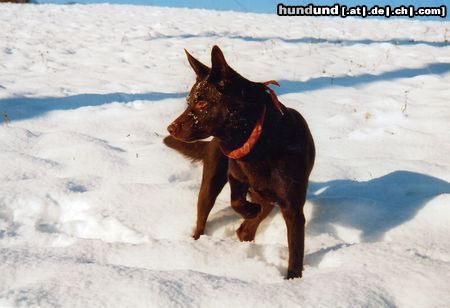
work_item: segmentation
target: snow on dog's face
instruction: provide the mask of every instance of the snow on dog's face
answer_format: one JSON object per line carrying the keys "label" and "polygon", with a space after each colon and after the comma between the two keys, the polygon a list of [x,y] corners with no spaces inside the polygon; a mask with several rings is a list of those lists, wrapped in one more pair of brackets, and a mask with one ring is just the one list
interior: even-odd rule
{"label": "snow on dog's face", "polygon": [[228,66],[220,49],[215,45],[212,50],[211,57],[212,65],[211,69],[193,57],[185,50],[189,62],[197,77],[196,82],[193,86],[187,98],[187,108],[179,117],[168,126],[169,133],[174,137],[182,141],[190,142],[206,138],[212,136],[222,136],[229,128],[246,127],[246,124],[242,122],[252,118],[249,114],[253,106],[248,101],[248,95],[254,90],[256,83],[249,81],[241,76]]}

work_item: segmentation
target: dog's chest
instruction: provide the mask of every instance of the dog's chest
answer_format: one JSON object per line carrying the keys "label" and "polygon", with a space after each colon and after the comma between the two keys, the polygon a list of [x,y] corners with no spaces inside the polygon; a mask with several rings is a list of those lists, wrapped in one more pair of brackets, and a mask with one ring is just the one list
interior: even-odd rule
{"label": "dog's chest", "polygon": [[274,167],[270,163],[266,161],[254,162],[248,163],[248,162],[232,160],[229,170],[231,175],[240,182],[248,184],[253,190],[258,191],[264,191],[269,190],[273,187],[272,178]]}

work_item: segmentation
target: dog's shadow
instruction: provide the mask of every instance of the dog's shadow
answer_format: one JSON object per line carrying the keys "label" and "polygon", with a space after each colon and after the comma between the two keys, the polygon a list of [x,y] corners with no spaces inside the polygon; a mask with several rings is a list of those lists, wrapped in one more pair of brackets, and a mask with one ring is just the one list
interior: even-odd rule
{"label": "dog's shadow", "polygon": [[[450,194],[450,183],[432,176],[408,171],[396,171],[368,181],[336,180],[320,183],[310,181],[308,193],[308,201],[312,203],[312,212],[307,223],[306,232],[307,236],[315,236],[325,233],[340,239],[336,226],[340,226],[354,230],[358,237],[354,242],[372,242],[382,240],[386,232],[409,221],[431,200],[441,194]],[[241,220],[239,216],[230,207],[226,207],[214,214],[208,224],[207,233],[214,234],[220,230],[224,230],[223,236],[234,236],[234,232]],[[311,265],[317,265],[327,252],[341,248],[347,244],[341,244],[311,253],[305,257],[305,263]],[[273,220],[278,211],[273,211],[261,226],[258,232],[271,232],[270,220]]]}
{"label": "dog's shadow", "polygon": [[313,211],[306,231],[312,234],[328,233],[336,235],[334,224],[360,231],[359,242],[374,242],[382,239],[386,232],[411,220],[423,206],[436,196],[443,194],[450,193],[450,183],[434,177],[423,174],[407,171],[395,171],[384,176],[367,181],[362,182],[347,180],[335,180],[323,183],[310,183],[309,190],[309,199],[313,204]]}

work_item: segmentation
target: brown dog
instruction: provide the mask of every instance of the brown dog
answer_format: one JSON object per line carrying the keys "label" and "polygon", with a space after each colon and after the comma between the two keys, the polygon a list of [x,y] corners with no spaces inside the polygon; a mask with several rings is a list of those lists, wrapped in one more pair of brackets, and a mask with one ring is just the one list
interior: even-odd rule
{"label": "brown dog", "polygon": [[[204,232],[206,221],[217,196],[228,180],[231,191],[231,207],[245,219],[237,231],[240,241],[252,241],[259,225],[267,216],[275,205],[279,206],[286,222],[289,251],[289,261],[287,278],[301,277],[303,267],[305,218],[303,212],[309,176],[314,163],[315,153],[314,142],[306,122],[298,112],[281,104],[267,84],[276,82],[260,83],[247,80],[232,69],[226,62],[220,49],[214,45],[211,56],[212,65],[210,69],[186,52],[190,64],[196,74],[197,79],[187,98],[187,108],[168,128],[170,135],[163,141],[170,147],[175,149],[194,160],[203,160],[204,164],[202,182],[197,205],[197,225],[193,238],[198,239]],[[215,137],[209,142],[197,141],[211,136]],[[252,202],[247,201],[248,194]]]}

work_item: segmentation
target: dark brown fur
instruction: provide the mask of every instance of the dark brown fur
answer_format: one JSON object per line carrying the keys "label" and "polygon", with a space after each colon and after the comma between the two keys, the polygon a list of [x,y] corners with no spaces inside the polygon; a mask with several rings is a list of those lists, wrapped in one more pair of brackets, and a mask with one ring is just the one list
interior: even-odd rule
{"label": "dark brown fur", "polygon": [[[207,219],[217,196],[228,180],[231,191],[231,207],[245,219],[236,232],[241,241],[252,241],[259,225],[267,216],[276,204],[280,208],[286,223],[289,252],[288,278],[302,277],[304,249],[304,234],[305,218],[303,212],[309,176],[314,163],[315,151],[313,140],[305,119],[294,109],[283,107],[284,115],[275,107],[263,84],[249,81],[229,67],[220,49],[214,45],[211,56],[212,64],[211,69],[194,58],[186,52],[190,64],[197,75],[197,79],[187,99],[188,107],[168,128],[171,135],[164,140],[166,145],[195,160],[204,160],[203,175],[197,206],[197,223],[193,238],[198,239],[204,232]],[[240,147],[246,141],[262,112],[265,105],[267,110],[261,137],[249,154],[241,159],[230,159],[223,154],[221,150],[232,150]],[[210,136],[215,136],[210,142],[196,141]],[[249,195],[251,202],[247,201]]]}

